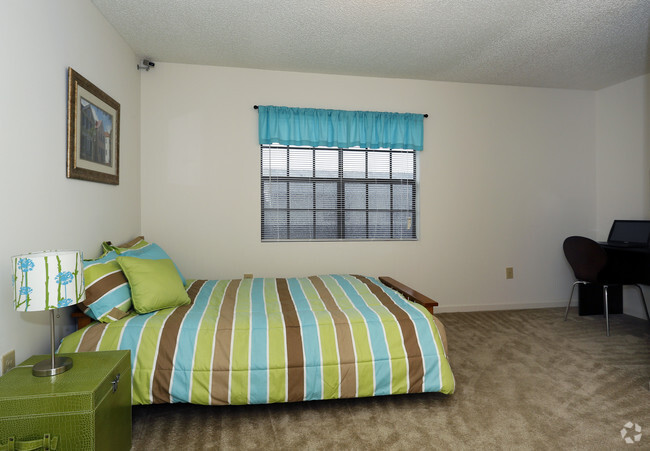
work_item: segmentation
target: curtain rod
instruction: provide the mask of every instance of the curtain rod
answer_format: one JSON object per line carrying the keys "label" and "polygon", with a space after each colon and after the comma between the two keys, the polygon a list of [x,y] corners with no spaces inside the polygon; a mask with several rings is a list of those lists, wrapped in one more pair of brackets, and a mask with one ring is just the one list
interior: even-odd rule
{"label": "curtain rod", "polygon": [[[259,108],[258,105],[253,105],[253,106],[254,109],[258,109]],[[428,118],[428,114],[424,113],[426,114],[423,114],[424,119],[425,118]]]}

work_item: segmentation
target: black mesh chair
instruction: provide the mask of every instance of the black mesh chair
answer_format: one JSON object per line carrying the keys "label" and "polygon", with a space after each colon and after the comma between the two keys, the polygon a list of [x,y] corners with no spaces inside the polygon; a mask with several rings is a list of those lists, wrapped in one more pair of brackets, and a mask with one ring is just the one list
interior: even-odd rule
{"label": "black mesh chair", "polygon": [[603,277],[602,271],[605,267],[607,263],[607,255],[604,249],[596,242],[588,238],[579,236],[572,236],[565,239],[563,245],[564,253],[574,273],[576,280],[572,286],[571,292],[564,319],[566,321],[575,287],[578,284],[594,284],[602,286],[604,303],[604,311],[606,322],[606,335],[610,335],[608,304],[608,286],[613,284],[622,285],[634,285],[639,289],[646,316],[650,322],[650,316],[645,301],[643,291],[638,284],[630,283],[623,283],[619,281],[610,281]]}

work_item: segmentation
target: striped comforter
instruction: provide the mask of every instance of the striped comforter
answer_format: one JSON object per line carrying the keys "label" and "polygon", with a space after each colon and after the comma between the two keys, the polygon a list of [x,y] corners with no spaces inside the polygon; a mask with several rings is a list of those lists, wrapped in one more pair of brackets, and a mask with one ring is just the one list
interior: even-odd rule
{"label": "striped comforter", "polygon": [[119,349],[131,351],[133,404],[186,402],[198,404],[251,404],[426,392],[453,393],[454,379],[432,316],[422,307],[411,302],[373,278],[348,275],[329,275],[287,279],[199,280],[188,281],[187,288],[192,304],[140,315],[133,312],[121,320],[110,323],[94,323],[64,338],[58,352],[76,352]]}

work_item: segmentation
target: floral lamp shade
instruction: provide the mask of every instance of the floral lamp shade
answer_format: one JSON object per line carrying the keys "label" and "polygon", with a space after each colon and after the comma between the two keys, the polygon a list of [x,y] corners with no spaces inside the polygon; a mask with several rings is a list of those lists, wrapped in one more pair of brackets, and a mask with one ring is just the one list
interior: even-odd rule
{"label": "floral lamp shade", "polygon": [[12,257],[12,278],[14,294],[14,308],[18,311],[39,311],[55,309],[76,304],[85,300],[85,287],[83,273],[83,255],[81,251],[45,251],[36,253],[25,254]]}

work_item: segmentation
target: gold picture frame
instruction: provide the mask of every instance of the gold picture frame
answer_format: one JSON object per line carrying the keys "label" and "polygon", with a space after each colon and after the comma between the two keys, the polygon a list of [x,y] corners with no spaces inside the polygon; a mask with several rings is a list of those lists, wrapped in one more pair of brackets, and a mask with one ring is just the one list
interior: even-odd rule
{"label": "gold picture frame", "polygon": [[71,178],[116,185],[119,185],[119,156],[120,104],[92,83],[71,68],[68,68],[68,135],[67,158],[67,177]]}

